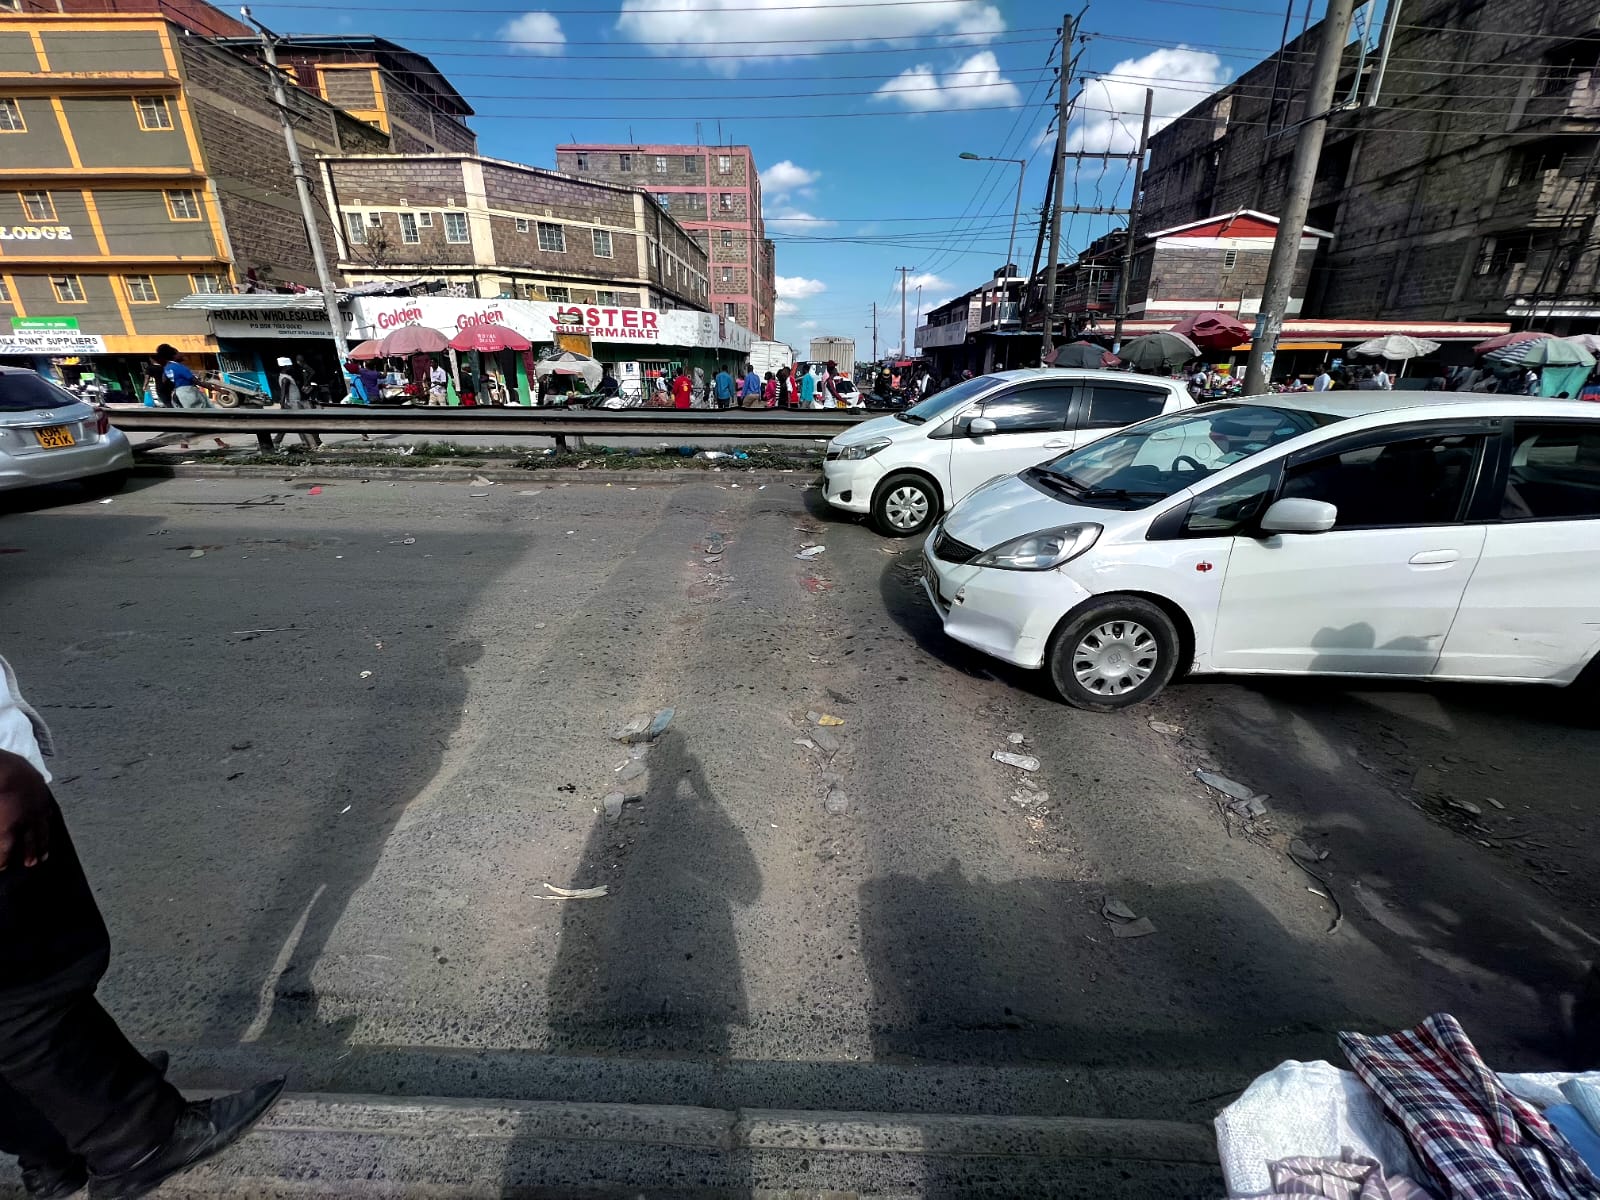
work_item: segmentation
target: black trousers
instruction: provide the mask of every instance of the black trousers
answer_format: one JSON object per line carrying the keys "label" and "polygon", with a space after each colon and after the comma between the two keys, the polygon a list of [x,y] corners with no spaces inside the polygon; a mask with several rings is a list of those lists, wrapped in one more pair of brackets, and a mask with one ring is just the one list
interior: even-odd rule
{"label": "black trousers", "polygon": [[60,1163],[79,1156],[99,1175],[123,1170],[167,1139],[183,1105],[182,1097],[133,1047],[93,995],[109,961],[109,938],[58,808],[53,807],[50,857],[37,867],[0,870],[0,1151],[17,1156],[24,1167]]}

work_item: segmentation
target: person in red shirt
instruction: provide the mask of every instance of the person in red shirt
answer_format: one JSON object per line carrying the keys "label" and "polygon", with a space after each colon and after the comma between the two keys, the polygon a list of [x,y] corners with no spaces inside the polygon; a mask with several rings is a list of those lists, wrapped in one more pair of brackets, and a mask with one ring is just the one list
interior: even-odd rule
{"label": "person in red shirt", "polygon": [[672,389],[674,408],[682,410],[686,410],[691,407],[692,383],[685,371],[680,367],[672,382]]}

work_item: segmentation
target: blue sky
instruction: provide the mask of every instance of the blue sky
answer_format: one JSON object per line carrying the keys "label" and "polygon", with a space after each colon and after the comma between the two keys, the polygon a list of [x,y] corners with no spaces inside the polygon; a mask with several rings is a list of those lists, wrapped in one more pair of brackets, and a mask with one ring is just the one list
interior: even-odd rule
{"label": "blue sky", "polygon": [[[799,347],[816,335],[854,336],[862,358],[871,350],[870,305],[878,302],[880,353],[900,343],[899,265],[909,267],[907,342],[915,325],[919,285],[924,310],[976,285],[1004,262],[1018,168],[959,160],[958,152],[1028,159],[1015,259],[1026,269],[1031,260],[1053,139],[1052,43],[1062,15],[1051,0],[891,0],[846,5],[839,0],[551,0],[535,9],[495,0],[352,1],[335,7],[300,1],[254,6],[255,15],[282,33],[347,32],[384,35],[430,56],[480,114],[473,122],[483,153],[549,168],[558,141],[713,143],[720,139],[751,144],[763,175],[769,234],[777,241],[778,337]],[[1068,131],[1073,146],[1129,150],[1136,137],[1145,86],[1156,88],[1157,127],[1276,48],[1283,24],[1282,0],[1100,0],[1081,20],[1081,106]],[[1130,164],[1085,165],[1068,179],[1068,204],[1126,206]],[[1112,218],[1077,216],[1064,223],[1065,245],[1073,252],[1107,229]],[[1298,34],[1307,2],[1319,19],[1324,0],[1299,0],[1291,31]]]}

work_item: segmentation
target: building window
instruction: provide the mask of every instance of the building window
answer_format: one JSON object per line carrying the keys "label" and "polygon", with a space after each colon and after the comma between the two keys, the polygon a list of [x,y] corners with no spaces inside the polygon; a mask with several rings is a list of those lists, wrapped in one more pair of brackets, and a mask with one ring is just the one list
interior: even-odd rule
{"label": "building window", "polygon": [[614,291],[602,290],[597,291],[597,303],[607,306],[617,306],[619,303],[618,293]]}
{"label": "building window", "polygon": [[537,232],[539,249],[546,252],[559,253],[564,253],[566,249],[564,229],[561,225],[539,221]]}
{"label": "building window", "polygon": [[656,174],[665,174],[668,168],[666,155],[658,155],[654,157],[654,169]]}
{"label": "building window", "polygon": [[51,281],[57,300],[61,303],[86,303],[86,296],[79,276],[75,275],[53,277]]}
{"label": "building window", "polygon": [[57,215],[52,196],[48,191],[34,190],[19,193],[25,218],[31,221],[56,221]]}
{"label": "building window", "polygon": [[571,303],[570,287],[551,287],[547,286],[544,290],[547,301],[559,303]]}
{"label": "building window", "polygon": [[696,174],[696,160],[695,156],[686,155],[683,159],[684,174]]}
{"label": "building window", "polygon": [[464,244],[469,241],[468,226],[466,214],[461,212],[444,212],[443,217],[447,244]]}
{"label": "building window", "polygon": [[1235,269],[1237,262],[1237,251],[1233,250],[1226,250],[1223,256],[1222,271],[1229,272]]}
{"label": "building window", "polygon": [[345,217],[346,231],[348,240],[352,245],[365,243],[365,224],[361,213],[355,212],[346,212]]}
{"label": "building window", "polygon": [[717,159],[718,173],[723,175],[731,173],[731,157],[726,155],[719,155]]}
{"label": "building window", "polygon": [[623,172],[631,172],[633,168],[632,165],[632,154],[619,154],[619,170]]}
{"label": "building window", "polygon": [[226,294],[232,291],[227,276],[220,273],[199,273],[190,276],[190,283],[193,292],[197,294]]}
{"label": "building window", "polygon": [[126,276],[124,280],[130,302],[141,304],[151,304],[160,301],[152,276],[145,274]]}
{"label": "building window", "polygon": [[21,133],[26,132],[26,124],[19,105],[15,99],[0,98],[0,133]]}
{"label": "building window", "polygon": [[575,155],[576,165],[576,169],[580,171],[586,171],[588,168],[588,155],[585,153],[579,153]]}
{"label": "building window", "polygon": [[723,249],[731,249],[733,245],[733,234],[731,230],[725,229],[721,231],[721,241]]}
{"label": "building window", "polygon": [[736,303],[732,302],[726,302],[723,307],[724,309],[724,316],[730,319],[736,319],[738,315],[738,307]]}
{"label": "building window", "polygon": [[671,198],[669,193],[657,193],[655,198],[659,206],[664,209],[670,210],[670,204]]}
{"label": "building window", "polygon": [[7,304],[13,303],[12,297],[4,279],[0,277],[0,303]]}
{"label": "building window", "polygon": [[398,216],[403,244],[419,244],[420,236],[416,215],[408,212],[400,212]]}
{"label": "building window", "polygon": [[381,213],[374,212],[368,214],[368,222],[371,227],[376,228],[381,228],[383,222]]}
{"label": "building window", "polygon": [[726,212],[731,212],[734,206],[733,199],[733,194],[728,192],[719,193],[719,210]]}
{"label": "building window", "polygon": [[197,193],[192,189],[172,189],[165,192],[166,202],[170,218],[175,221],[183,221],[200,220],[202,215]]}
{"label": "building window", "polygon": [[171,130],[174,126],[168,100],[163,96],[144,96],[134,98],[140,129],[147,131]]}
{"label": "building window", "polygon": [[515,230],[519,233],[526,233],[530,232],[530,221],[526,218],[515,218]]}
{"label": "building window", "polygon": [[417,214],[418,225],[423,228],[433,228],[433,213],[424,211]]}
{"label": "building window", "polygon": [[613,258],[612,236],[610,231],[601,229],[592,230],[594,256],[600,258]]}

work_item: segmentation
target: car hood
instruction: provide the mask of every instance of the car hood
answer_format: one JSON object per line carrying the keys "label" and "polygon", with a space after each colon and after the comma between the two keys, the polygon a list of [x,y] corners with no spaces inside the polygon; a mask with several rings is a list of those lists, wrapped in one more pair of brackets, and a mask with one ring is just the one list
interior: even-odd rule
{"label": "car hood", "polygon": [[848,446],[862,443],[881,437],[895,438],[907,431],[918,427],[898,420],[892,416],[883,416],[863,421],[832,439],[832,444],[838,446]]}
{"label": "car hood", "polygon": [[1015,475],[984,488],[959,503],[944,523],[945,532],[957,540],[980,550],[987,550],[1009,540],[1041,530],[1079,522],[1103,524],[1107,515],[1106,509],[1075,505],[1041,492]]}

